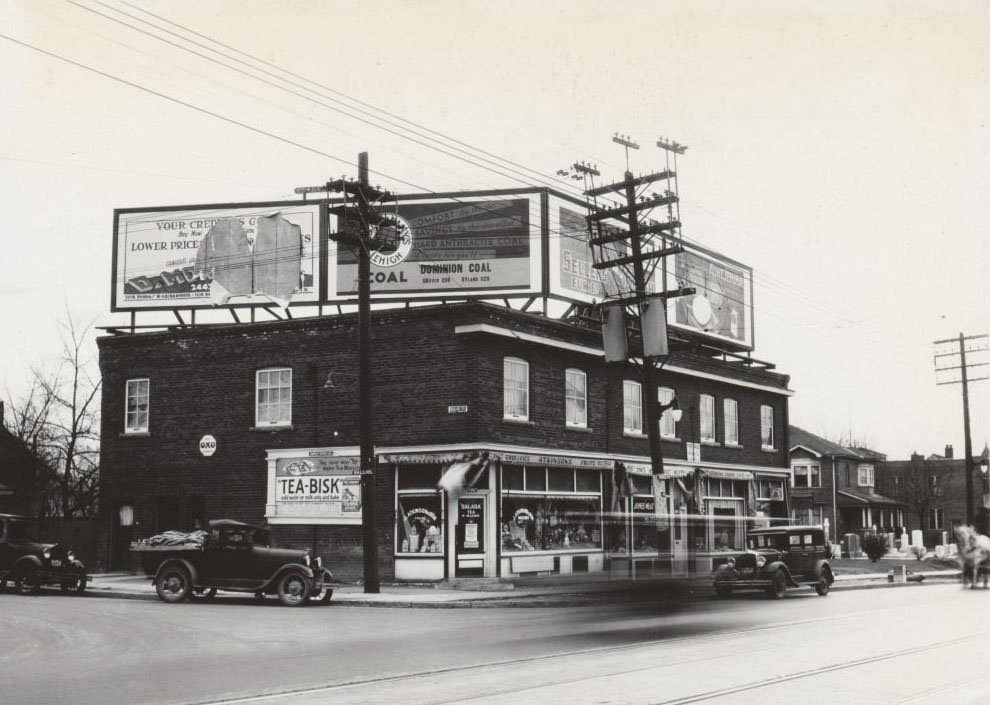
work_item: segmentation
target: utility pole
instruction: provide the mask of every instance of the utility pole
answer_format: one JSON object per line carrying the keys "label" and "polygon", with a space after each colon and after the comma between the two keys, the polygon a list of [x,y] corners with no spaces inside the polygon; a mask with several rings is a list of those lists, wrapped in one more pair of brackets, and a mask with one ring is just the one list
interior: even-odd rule
{"label": "utility pole", "polygon": [[[966,520],[969,525],[973,526],[975,513],[972,445],[970,427],[969,398],[968,387],[970,382],[988,380],[988,376],[978,377],[969,377],[969,368],[987,367],[990,363],[984,362],[967,361],[967,353],[974,355],[985,355],[990,348],[987,344],[988,335],[966,336],[961,332],[957,339],[950,339],[935,341],[935,368],[937,385],[961,383],[962,387],[964,430],[965,477],[966,483]],[[949,380],[938,381],[939,373],[945,376],[948,372]],[[948,346],[958,343],[958,351],[951,350]],[[959,365],[945,364],[957,361]]]}
{"label": "utility pole", "polygon": [[[377,226],[386,219],[374,209],[373,204],[391,199],[391,194],[369,185],[368,154],[364,151],[358,155],[358,180],[334,180],[321,187],[306,187],[296,190],[297,194],[316,191],[341,192],[346,196],[344,205],[332,207],[329,212],[338,215],[345,226],[330,236],[339,243],[350,246],[355,250],[358,260],[358,321],[360,470],[361,474],[364,593],[378,593],[380,589],[378,566],[377,524],[375,494],[377,459],[375,450],[372,399],[373,381],[370,302],[370,269],[371,253],[381,247],[383,243],[377,236]],[[358,225],[356,231],[346,225]]]}
{"label": "utility pole", "polygon": [[[636,190],[662,180],[669,181],[673,174],[670,170],[637,177],[628,168],[629,149],[638,150],[639,145],[626,136],[616,134],[612,140],[625,148],[627,167],[622,181],[586,190],[585,195],[589,200],[589,241],[593,248],[600,248],[594,264],[595,269],[625,268],[627,280],[631,280],[631,292],[620,292],[617,298],[604,300],[603,305],[629,307],[640,322],[642,349],[642,380],[652,474],[659,475],[665,470],[659,422],[663,412],[677,405],[677,398],[662,406],[658,399],[658,358],[668,355],[664,308],[667,299],[694,293],[694,289],[684,288],[668,292],[664,283],[660,294],[653,291],[653,273],[658,260],[683,251],[678,238],[680,222],[671,218],[663,222],[642,222],[643,214],[659,206],[668,206],[678,201],[677,195],[668,188],[663,195],[653,194],[647,199],[638,199]],[[598,207],[597,198],[609,193],[617,193],[624,197],[626,204],[615,207]],[[614,228],[604,231],[602,226],[605,219],[625,224],[625,229]],[[613,249],[606,257],[604,247],[613,243],[623,243],[624,254]],[[594,176],[598,174],[583,164],[574,164],[575,171]]]}

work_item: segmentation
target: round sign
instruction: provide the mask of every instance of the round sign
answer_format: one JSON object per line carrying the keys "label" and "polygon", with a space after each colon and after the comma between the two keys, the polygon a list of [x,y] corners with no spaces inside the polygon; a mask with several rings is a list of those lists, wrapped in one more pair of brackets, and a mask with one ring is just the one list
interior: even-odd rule
{"label": "round sign", "polygon": [[210,457],[216,452],[217,446],[217,441],[214,436],[207,434],[202,437],[199,442],[199,450],[204,457]]}

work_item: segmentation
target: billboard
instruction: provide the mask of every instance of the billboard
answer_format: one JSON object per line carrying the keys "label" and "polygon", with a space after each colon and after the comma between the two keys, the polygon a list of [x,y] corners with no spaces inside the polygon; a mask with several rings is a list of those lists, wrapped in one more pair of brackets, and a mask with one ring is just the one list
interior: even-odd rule
{"label": "billboard", "polygon": [[679,297],[668,301],[667,322],[669,327],[701,333],[737,348],[752,350],[754,344],[753,331],[753,307],[752,302],[753,284],[752,269],[715,253],[684,242],[684,251],[673,256],[673,266],[667,265],[667,290],[674,290],[680,287],[693,287],[696,291],[695,295]]}
{"label": "billboard", "polygon": [[[480,194],[463,193],[440,198],[400,197],[396,203],[378,208],[383,220],[372,227],[374,238],[382,244],[371,253],[371,296],[377,299],[403,300],[538,294],[542,292],[541,267],[540,198],[535,194],[484,197]],[[334,303],[354,299],[358,291],[358,254],[349,246],[332,241],[328,244],[327,301]],[[354,230],[359,226],[338,216],[334,231]]]}
{"label": "billboard", "polygon": [[293,303],[318,303],[320,295],[320,244],[325,228],[325,203],[314,201],[282,202],[115,210],[112,306],[113,311],[144,309],[169,309],[226,305],[278,305],[283,307]]}
{"label": "billboard", "polygon": [[[606,296],[626,295],[634,288],[625,268],[594,269],[595,257],[589,241],[589,232],[586,218],[588,209],[584,204],[567,200],[551,195],[549,201],[548,225],[549,235],[550,295],[569,300],[587,303],[602,301]],[[606,246],[605,256],[611,259],[629,254],[626,241],[617,241]],[[603,234],[618,230],[613,226],[601,223]]]}

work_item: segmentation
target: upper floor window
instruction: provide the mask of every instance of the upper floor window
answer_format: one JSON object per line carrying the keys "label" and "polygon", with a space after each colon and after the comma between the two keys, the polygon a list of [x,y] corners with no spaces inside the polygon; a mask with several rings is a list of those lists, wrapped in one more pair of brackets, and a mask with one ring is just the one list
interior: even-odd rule
{"label": "upper floor window", "polygon": [[793,465],[794,487],[799,488],[817,488],[821,487],[821,475],[820,464],[811,464]]}
{"label": "upper floor window", "polygon": [[[660,423],[660,429],[661,437],[668,438],[674,438],[676,435],[676,424],[673,414],[673,410],[668,409],[661,414]],[[661,405],[670,403],[673,399],[675,395],[675,390],[665,387],[660,387],[658,390],[658,401]]]}
{"label": "upper floor window", "polygon": [[773,407],[766,405],[762,405],[760,409],[761,427],[761,448],[770,449],[774,448],[775,439],[774,436],[774,420]]}
{"label": "upper floor window", "polygon": [[699,396],[700,422],[700,440],[703,442],[715,442],[715,400],[713,395],[703,394]]}
{"label": "upper floor window", "polygon": [[862,464],[857,467],[858,473],[858,485],[862,487],[874,487],[874,466],[866,464]]}
{"label": "upper floor window", "polygon": [[726,445],[739,445],[738,424],[738,404],[736,399],[723,399],[723,417],[724,441]]}
{"label": "upper floor window", "polygon": [[623,429],[625,433],[630,433],[641,434],[643,430],[642,415],[642,393],[640,383],[629,380],[623,380]]}
{"label": "upper floor window", "polygon": [[521,420],[529,420],[529,364],[524,360],[517,358],[505,357],[504,362],[504,417]]}
{"label": "upper floor window", "polygon": [[929,529],[940,529],[944,528],[944,513],[942,508],[937,507],[929,508]]}
{"label": "upper floor window", "polygon": [[126,380],[125,419],[125,433],[140,433],[149,431],[149,405],[150,381],[146,378]]}
{"label": "upper floor window", "polygon": [[567,369],[565,373],[565,388],[566,426],[587,427],[587,377],[585,372],[575,369]]}
{"label": "upper floor window", "polygon": [[286,426],[291,424],[292,388],[292,368],[270,368],[257,371],[256,376],[256,426]]}
{"label": "upper floor window", "polygon": [[932,495],[939,495],[939,477],[935,474],[929,475],[930,483],[930,489]]}

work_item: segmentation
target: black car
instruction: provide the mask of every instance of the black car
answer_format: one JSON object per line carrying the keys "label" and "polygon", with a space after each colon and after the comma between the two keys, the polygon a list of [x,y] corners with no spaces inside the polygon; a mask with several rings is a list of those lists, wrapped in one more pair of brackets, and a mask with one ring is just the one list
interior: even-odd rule
{"label": "black car", "polygon": [[323,566],[321,557],[312,557],[309,550],[272,547],[268,529],[233,520],[211,520],[209,530],[189,533],[170,531],[132,544],[131,549],[139,555],[144,572],[151,578],[160,599],[171,604],[187,599],[212,598],[218,590],[253,593],[259,597],[273,593],[286,606],[299,606],[313,599],[328,603],[331,598],[333,575]]}
{"label": "black car", "polygon": [[84,564],[76,559],[72,551],[58,544],[38,540],[41,525],[27,517],[11,514],[0,514],[0,590],[4,589],[9,580],[22,595],[36,592],[44,585],[60,586],[64,591],[71,591],[81,594],[86,590],[88,578]]}
{"label": "black car", "polygon": [[734,590],[762,589],[770,597],[781,598],[789,587],[812,587],[821,596],[827,595],[834,578],[830,563],[832,549],[821,526],[781,526],[750,530],[746,537],[747,550],[733,555],[720,556],[714,560],[714,587],[718,597],[729,597]]}

